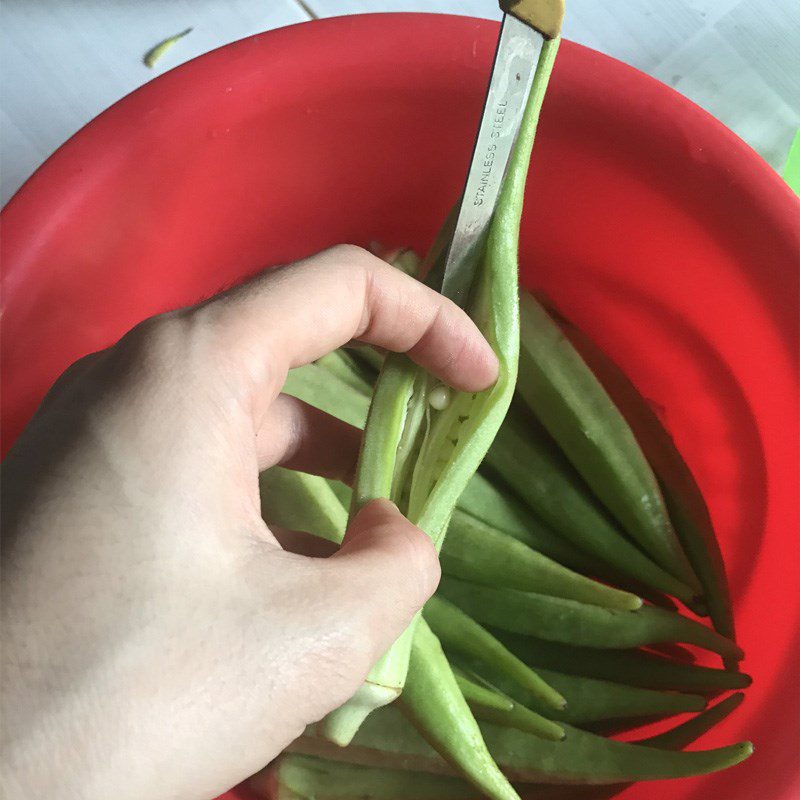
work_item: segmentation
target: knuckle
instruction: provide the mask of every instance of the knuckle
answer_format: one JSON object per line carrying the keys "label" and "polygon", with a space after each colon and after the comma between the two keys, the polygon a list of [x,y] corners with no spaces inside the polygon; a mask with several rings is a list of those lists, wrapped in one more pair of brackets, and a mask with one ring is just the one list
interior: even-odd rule
{"label": "knuckle", "polygon": [[193,383],[192,377],[196,372],[189,361],[197,354],[192,345],[192,327],[187,317],[179,311],[149,318],[138,324],[121,338],[111,349],[105,362],[104,375],[105,381],[122,388],[135,387],[139,390],[146,387],[149,391],[174,385],[177,380],[182,384]]}
{"label": "knuckle", "polygon": [[167,358],[176,349],[176,339],[180,337],[180,326],[177,318],[166,315],[159,315],[142,321],[123,336],[115,347],[118,356],[136,362],[142,366],[155,366]]}
{"label": "knuckle", "polygon": [[375,257],[364,248],[357,245],[346,243],[342,243],[333,246],[324,251],[326,255],[337,260],[346,261],[362,261],[366,259],[373,260]]}
{"label": "knuckle", "polygon": [[409,593],[409,601],[416,605],[421,605],[433,592],[438,584],[441,572],[436,550],[431,539],[418,528],[406,520],[402,525],[393,526],[391,531],[386,532],[389,544],[392,549],[397,571],[403,591]]}

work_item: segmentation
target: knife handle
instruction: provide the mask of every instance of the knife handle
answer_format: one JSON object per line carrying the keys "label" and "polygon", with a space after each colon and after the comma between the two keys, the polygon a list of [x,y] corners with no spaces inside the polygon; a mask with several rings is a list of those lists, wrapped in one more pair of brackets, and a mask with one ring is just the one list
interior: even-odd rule
{"label": "knife handle", "polygon": [[547,38],[552,39],[560,34],[565,8],[564,0],[500,0],[501,9],[534,28]]}

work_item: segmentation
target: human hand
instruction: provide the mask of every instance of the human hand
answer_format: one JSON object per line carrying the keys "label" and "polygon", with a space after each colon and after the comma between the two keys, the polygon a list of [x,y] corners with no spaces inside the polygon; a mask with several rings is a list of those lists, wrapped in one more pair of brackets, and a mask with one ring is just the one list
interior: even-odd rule
{"label": "human hand", "polygon": [[312,558],[284,550],[260,517],[257,472],[277,463],[330,477],[350,476],[357,456],[360,432],[279,392],[289,369],[309,362],[354,338],[409,355],[445,382],[464,391],[484,389],[496,377],[496,358],[467,316],[450,302],[359,248],[343,246],[261,276],[206,303],[144,321],[111,348],[78,361],[57,382],[4,463],[2,620],[4,797],[210,799],[259,769],[313,722],[344,702],[435,589],[440,569],[430,540],[385,500],[368,504],[351,524],[341,550],[329,558]]}

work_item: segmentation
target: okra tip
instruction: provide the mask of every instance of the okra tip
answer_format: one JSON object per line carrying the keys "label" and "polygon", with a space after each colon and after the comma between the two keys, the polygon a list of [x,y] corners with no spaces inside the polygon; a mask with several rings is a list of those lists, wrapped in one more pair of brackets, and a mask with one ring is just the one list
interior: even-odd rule
{"label": "okra tip", "polygon": [[644,600],[637,595],[625,592],[626,605],[624,611],[638,611],[644,604]]}
{"label": "okra tip", "polygon": [[741,658],[731,656],[727,656],[723,658],[723,665],[726,670],[730,672],[740,672],[739,666],[740,667]]}
{"label": "okra tip", "polygon": [[742,760],[743,760],[753,754],[755,748],[752,742],[746,741],[739,744],[742,754]]}

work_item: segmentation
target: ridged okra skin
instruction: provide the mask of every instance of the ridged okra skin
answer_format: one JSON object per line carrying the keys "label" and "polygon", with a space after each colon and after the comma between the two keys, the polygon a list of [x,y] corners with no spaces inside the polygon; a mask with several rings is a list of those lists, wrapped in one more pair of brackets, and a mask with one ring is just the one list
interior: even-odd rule
{"label": "ridged okra skin", "polygon": [[649,556],[663,568],[696,590],[700,588],[673,529],[658,482],[629,425],[597,378],[548,313],[529,292],[521,293],[521,367],[517,390],[525,403],[547,430],[589,487]]}
{"label": "ridged okra skin", "polygon": [[652,406],[618,365],[585,334],[568,321],[559,316],[558,320],[566,335],[598,378],[627,421],[657,477],[675,530],[692,567],[700,581],[712,623],[722,635],[735,640],[733,612],[725,566],[707,505],[696,479]]}
{"label": "ridged okra skin", "polygon": [[[536,783],[604,785],[646,780],[660,780],[707,774],[734,766],[749,757],[753,749],[749,741],[704,751],[677,752],[640,744],[625,743],[595,735],[564,724],[566,737],[560,742],[549,741],[524,732],[490,723],[482,723],[481,730],[492,756],[511,780],[517,783]],[[348,748],[338,748],[312,734],[303,736],[291,746],[294,751],[357,764],[449,774],[447,762],[419,734],[397,708],[380,709],[368,718]]]}
{"label": "ridged okra skin", "polygon": [[741,657],[741,652],[736,644],[710,628],[674,612],[648,605],[634,611],[620,611],[530,592],[481,586],[445,576],[440,583],[439,593],[482,624],[493,626],[513,633],[530,635],[560,643],[597,648],[624,649],[665,642],[682,642],[696,645],[726,657]]}
{"label": "ridged okra skin", "polygon": [[638,650],[611,650],[565,644],[534,637],[514,634],[490,627],[490,631],[526,663],[538,668],[544,668],[575,675],[580,675],[624,683],[631,686],[656,689],[668,689],[691,692],[710,693],[747,688],[752,682],[750,676],[740,672],[686,664]]}
{"label": "ridged okra skin", "polygon": [[[460,778],[415,770],[409,761],[407,769],[390,769],[385,767],[356,765],[288,752],[273,766],[260,775],[254,788],[276,800],[407,800],[479,800],[472,786]],[[636,745],[669,750],[680,750],[690,745],[725,718],[741,704],[744,696],[739,693],[728,697],[701,713],[659,735],[637,741]],[[608,800],[630,784],[583,785],[531,784],[516,784],[521,800]]]}
{"label": "ridged okra skin", "polygon": [[616,570],[657,590],[690,603],[696,593],[694,589],[659,566],[628,539],[588,490],[583,480],[539,422],[526,409],[514,406],[489,451],[485,462],[541,519],[573,544]]}

